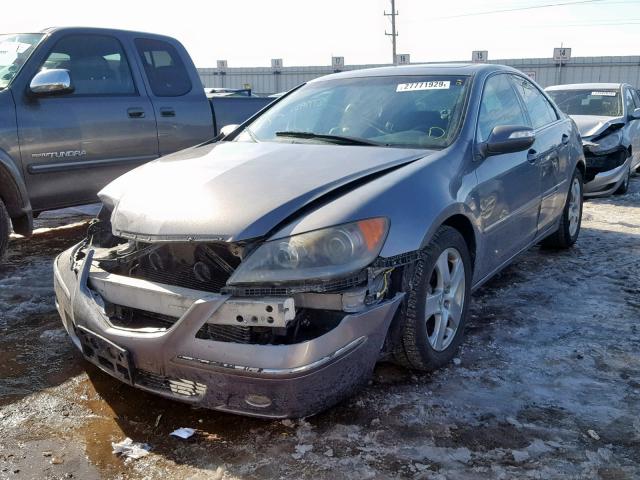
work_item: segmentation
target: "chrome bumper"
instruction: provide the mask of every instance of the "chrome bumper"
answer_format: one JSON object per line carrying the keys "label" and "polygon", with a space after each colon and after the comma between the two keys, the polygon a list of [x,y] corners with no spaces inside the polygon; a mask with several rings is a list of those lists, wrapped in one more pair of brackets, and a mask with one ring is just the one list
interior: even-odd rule
{"label": "chrome bumper", "polygon": [[[90,254],[77,275],[70,268],[70,250],[60,255],[54,262],[54,278],[58,309],[65,327],[74,343],[90,361],[109,374],[136,387],[167,397],[219,410],[261,417],[278,418],[307,416],[318,412],[343,399],[368,380],[379,354],[392,318],[402,299],[401,295],[359,313],[345,316],[336,328],[315,339],[291,345],[263,345],[223,342],[196,338],[196,334],[207,321],[233,299],[228,295],[201,292],[199,298],[193,298],[192,291],[186,293],[179,288],[147,282],[136,285],[137,292],[125,283],[119,293],[121,302],[136,303],[142,301],[176,309],[180,316],[173,326],[163,331],[143,331],[120,328],[111,324],[101,305],[102,299],[98,291],[106,275],[91,270]],[[128,357],[121,362],[103,357],[111,355],[112,350]]]}

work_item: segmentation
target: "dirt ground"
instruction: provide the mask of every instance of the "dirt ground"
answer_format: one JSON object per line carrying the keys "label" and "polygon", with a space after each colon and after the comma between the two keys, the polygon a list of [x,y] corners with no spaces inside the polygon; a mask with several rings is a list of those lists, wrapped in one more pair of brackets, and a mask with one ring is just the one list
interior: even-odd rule
{"label": "dirt ground", "polygon": [[[534,248],[473,296],[470,324],[459,358],[449,367],[430,375],[416,375],[390,365],[379,365],[370,386],[355,397],[318,416],[298,421],[262,421],[193,408],[146,394],[119,383],[83,361],[68,341],[54,309],[51,262],[56,253],[82,238],[88,217],[79,211],[50,214],[36,222],[43,229],[29,241],[13,238],[8,259],[0,268],[0,479],[26,478],[239,479],[306,478],[310,479],[399,478],[450,479],[523,478],[640,479],[640,178],[634,178],[628,195],[586,202],[581,236],[573,251],[551,252]],[[128,438],[151,445],[150,456],[126,462],[112,454],[111,443]],[[167,435],[177,427],[192,427],[198,431],[190,440],[183,440]]]}

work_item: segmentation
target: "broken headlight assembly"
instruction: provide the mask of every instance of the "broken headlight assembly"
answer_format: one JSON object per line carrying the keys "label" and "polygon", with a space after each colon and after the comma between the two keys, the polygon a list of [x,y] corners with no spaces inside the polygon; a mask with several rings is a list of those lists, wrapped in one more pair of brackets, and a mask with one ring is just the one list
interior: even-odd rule
{"label": "broken headlight assembly", "polygon": [[376,259],[385,241],[389,226],[388,219],[380,217],[363,220],[295,235],[265,242],[261,245],[243,261],[228,281],[229,285],[253,283],[274,283],[313,280],[324,280],[348,275],[363,269]]}
{"label": "broken headlight assembly", "polygon": [[589,152],[597,155],[600,154],[605,154],[610,152],[620,146],[622,142],[623,134],[622,129],[618,129],[596,141],[585,141],[583,142],[585,149]]}

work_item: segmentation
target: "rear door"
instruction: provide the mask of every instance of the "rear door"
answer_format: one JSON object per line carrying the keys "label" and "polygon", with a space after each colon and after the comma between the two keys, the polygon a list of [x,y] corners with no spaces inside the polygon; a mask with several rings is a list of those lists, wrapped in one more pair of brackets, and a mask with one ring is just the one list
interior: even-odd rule
{"label": "rear door", "polygon": [[[494,155],[478,160],[476,171],[478,182],[477,190],[478,204],[484,241],[480,278],[492,272],[530,244],[535,237],[540,203],[540,177],[538,167],[527,151]],[[476,144],[486,141],[494,127],[502,125],[528,125],[528,121],[520,100],[511,81],[509,74],[494,74],[486,80],[483,91],[477,125]]]}
{"label": "rear door", "polygon": [[74,91],[69,94],[45,97],[25,95],[16,98],[17,117],[22,161],[33,209],[40,210],[97,201],[96,193],[108,183],[130,169],[144,162],[158,157],[158,145],[155,119],[151,103],[140,84],[140,76],[134,81],[129,57],[120,41],[115,37],[108,35],[82,34],[70,34],[61,37],[45,55],[39,69],[63,68],[69,70]]}
{"label": "rear door", "polygon": [[162,155],[186,148],[206,141],[214,137],[212,112],[202,84],[190,59],[181,45],[154,38],[136,38],[135,43],[139,60],[145,73],[157,119],[159,148]]}
{"label": "rear door", "polygon": [[523,102],[531,125],[535,129],[536,140],[529,153],[529,159],[539,170],[541,194],[541,203],[537,229],[540,234],[553,227],[564,207],[572,171],[569,142],[572,132],[571,121],[567,118],[561,119],[555,109],[538,88],[526,78],[518,75],[512,75],[512,79]]}

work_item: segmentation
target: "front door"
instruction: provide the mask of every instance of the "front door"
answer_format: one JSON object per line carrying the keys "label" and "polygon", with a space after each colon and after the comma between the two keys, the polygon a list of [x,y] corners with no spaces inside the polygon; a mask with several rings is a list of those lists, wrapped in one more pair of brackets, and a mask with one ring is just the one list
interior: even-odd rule
{"label": "front door", "polygon": [[60,38],[46,56],[41,68],[46,69],[60,68],[69,70],[74,92],[56,96],[35,96],[26,94],[16,101],[18,126],[23,167],[34,211],[97,201],[96,193],[109,182],[134,167],[159,156],[156,125],[153,108],[141,85],[136,85],[124,47],[116,38],[107,35],[71,34]]}
{"label": "front door", "polygon": [[[536,234],[538,216],[540,205],[540,178],[538,166],[528,151],[488,156],[477,161],[476,173],[478,182],[476,196],[484,239],[482,261],[478,266],[476,278],[480,279],[492,272],[532,242]],[[484,87],[477,127],[476,142],[481,143],[487,140],[493,128],[500,125],[517,125],[528,126],[528,121],[512,84],[507,74],[497,74],[488,78]]]}

